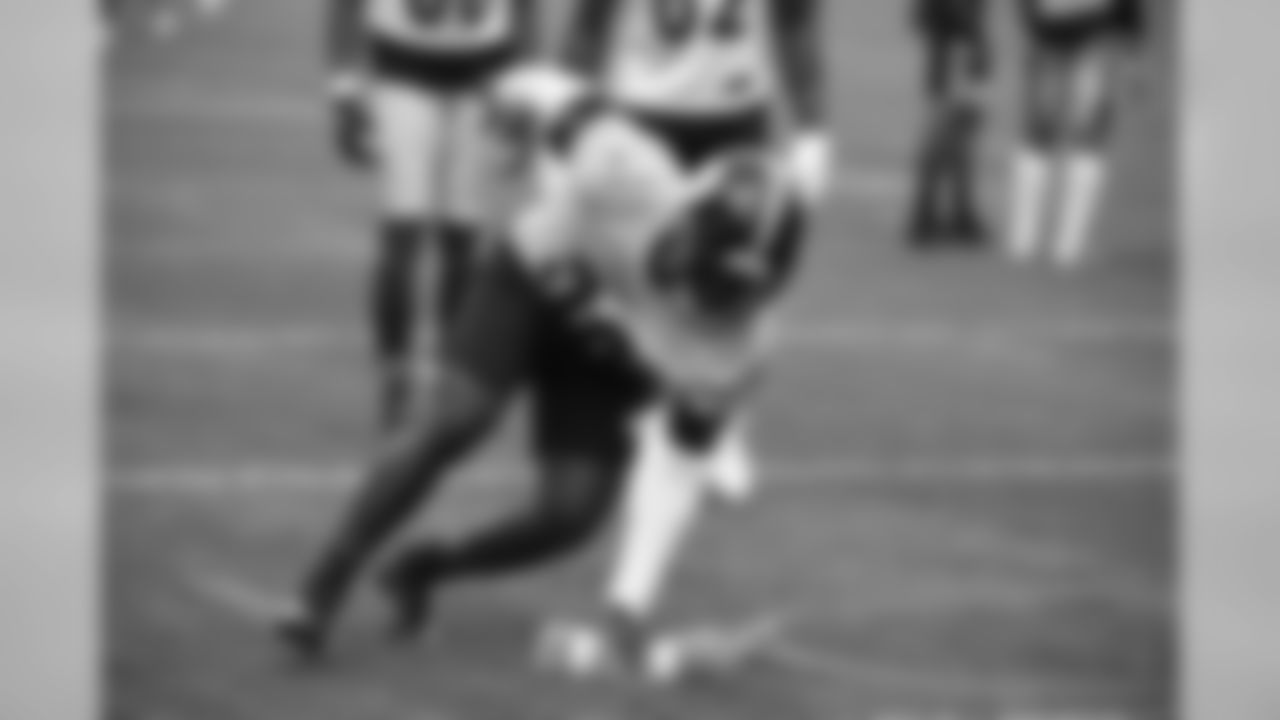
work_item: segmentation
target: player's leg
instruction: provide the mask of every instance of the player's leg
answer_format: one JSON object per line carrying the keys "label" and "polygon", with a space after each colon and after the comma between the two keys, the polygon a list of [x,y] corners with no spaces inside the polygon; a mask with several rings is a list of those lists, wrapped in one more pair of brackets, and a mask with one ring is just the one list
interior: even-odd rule
{"label": "player's leg", "polygon": [[286,619],[281,628],[284,640],[302,655],[314,655],[322,651],[329,630],[359,572],[421,502],[437,488],[447,472],[470,452],[494,425],[511,396],[528,374],[533,336],[532,295],[522,275],[507,256],[498,255],[478,268],[474,289],[445,340],[439,373],[433,378],[425,398],[408,417],[406,424],[392,436],[303,584],[299,616]]}
{"label": "player's leg", "polygon": [[[670,669],[661,666],[672,659],[663,655],[673,649],[660,626],[662,606],[676,571],[711,494],[738,500],[747,495],[751,481],[741,418],[731,423],[729,417],[696,413],[664,405],[649,407],[634,424],[636,449],[627,477],[627,491],[620,521],[615,551],[607,574],[602,618],[591,624],[554,624],[543,634],[538,649],[545,661],[573,666],[580,671],[614,668],[635,669],[656,680]],[[684,663],[717,662],[717,647],[707,647],[708,657],[690,646],[682,649]]]}
{"label": "player's leg", "polygon": [[413,383],[413,363],[417,320],[417,288],[421,255],[429,235],[437,235],[435,211],[438,204],[439,184],[436,175],[443,133],[443,107],[438,97],[420,84],[383,77],[374,86],[371,98],[381,192],[381,216],[378,241],[370,282],[370,310],[375,358],[378,366],[383,421],[392,428],[404,417]]}
{"label": "player's leg", "polygon": [[550,331],[542,339],[561,346],[544,350],[543,362],[535,388],[532,425],[539,462],[539,485],[533,501],[461,538],[447,542],[430,540],[408,548],[391,563],[387,577],[398,630],[407,637],[423,629],[434,594],[443,584],[504,574],[543,566],[582,548],[604,528],[616,503],[630,453],[630,441],[625,422],[646,392],[642,378],[626,367],[608,360],[583,362],[581,348],[567,348],[560,343],[579,343]]}
{"label": "player's leg", "polygon": [[954,48],[957,75],[948,122],[944,191],[949,209],[948,232],[958,242],[969,244],[981,244],[986,238],[985,222],[979,198],[981,143],[984,117],[980,96],[980,85],[985,81],[986,69],[985,48],[979,46],[977,39],[969,39]]}
{"label": "player's leg", "polygon": [[466,290],[469,269],[484,250],[484,245],[491,242],[494,228],[491,177],[494,136],[491,125],[483,87],[476,85],[457,89],[450,98],[448,109],[448,146],[441,149],[442,162],[440,179],[444,211],[439,234],[436,301],[439,321],[444,324],[457,309]]}
{"label": "player's leg", "polygon": [[1040,251],[1049,226],[1049,213],[1054,212],[1053,195],[1055,183],[1055,156],[1060,134],[1060,119],[1057,114],[1064,89],[1066,49],[1034,34],[1028,40],[1028,57],[1023,88],[1023,117],[1020,139],[1013,151],[1009,176],[1008,220],[1006,229],[1008,250],[1013,259],[1028,260]]}
{"label": "player's leg", "polygon": [[647,626],[654,618],[667,583],[689,534],[695,525],[711,483],[700,475],[703,469],[698,461],[713,452],[726,433],[723,418],[695,413],[687,409],[660,407],[651,410],[639,418],[635,426],[637,455],[629,476],[627,500],[622,520],[617,551],[607,583],[606,601],[613,614],[625,619],[626,625]]}
{"label": "player's leg", "polygon": [[1096,228],[1099,211],[1109,179],[1108,142],[1113,124],[1113,57],[1109,41],[1101,36],[1089,41],[1073,58],[1068,70],[1064,107],[1061,112],[1065,125],[1061,160],[1062,170],[1061,206],[1051,238],[1054,262],[1071,267],[1081,261],[1087,251]]}
{"label": "player's leg", "polygon": [[987,73],[987,51],[981,17],[963,17],[939,10],[933,25],[921,26],[925,49],[925,84],[927,107],[927,120],[917,156],[916,185],[909,221],[909,235],[916,244],[924,246],[943,241],[975,241],[981,239],[984,229],[977,203],[975,160],[981,127],[981,108],[978,101],[978,90]]}
{"label": "player's leg", "polygon": [[948,63],[947,40],[935,29],[923,35],[925,55],[925,79],[926,121],[917,155],[914,193],[909,212],[908,233],[911,243],[922,247],[935,244],[942,232],[939,207],[942,175],[945,160],[948,124],[946,117],[949,106],[948,84],[950,80]]}

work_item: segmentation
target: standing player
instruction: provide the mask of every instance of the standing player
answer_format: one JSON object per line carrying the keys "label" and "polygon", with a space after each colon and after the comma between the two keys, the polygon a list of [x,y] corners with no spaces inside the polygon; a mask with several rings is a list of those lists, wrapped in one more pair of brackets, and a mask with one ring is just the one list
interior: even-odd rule
{"label": "standing player", "polygon": [[979,149],[983,119],[979,89],[990,73],[990,43],[987,31],[987,0],[915,0],[913,19],[925,51],[925,88],[928,105],[926,127],[916,169],[916,184],[908,222],[908,241],[920,248],[948,243],[979,244],[985,239],[985,225],[977,197]]}
{"label": "standing player", "polygon": [[455,309],[469,265],[486,230],[488,128],[482,95],[493,78],[531,50],[537,28],[533,0],[331,0],[329,34],[337,147],[341,156],[354,165],[374,164],[380,186],[381,218],[369,300],[375,352],[381,381],[381,405],[384,422],[392,426],[403,416],[412,385],[412,358],[415,334],[417,266],[424,243],[436,253],[437,313],[442,320]]}
{"label": "standing player", "polygon": [[1066,266],[1077,264],[1087,251],[1109,175],[1107,145],[1113,130],[1117,101],[1118,51],[1140,40],[1144,26],[1143,0],[1021,0],[1022,21],[1027,38],[1028,58],[1022,145],[1012,160],[1008,249],[1015,259],[1026,260],[1046,249],[1054,262]]}
{"label": "standing player", "polygon": [[649,127],[667,146],[671,162],[687,174],[722,151],[746,145],[760,146],[782,140],[792,174],[812,205],[821,199],[829,183],[832,148],[825,125],[825,67],[822,37],[823,0],[580,0],[569,27],[567,57],[572,66],[597,80],[609,99]]}

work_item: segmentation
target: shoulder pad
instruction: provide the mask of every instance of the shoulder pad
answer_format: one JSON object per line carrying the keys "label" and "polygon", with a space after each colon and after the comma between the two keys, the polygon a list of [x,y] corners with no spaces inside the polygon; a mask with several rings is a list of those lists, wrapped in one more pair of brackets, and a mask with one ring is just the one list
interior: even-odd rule
{"label": "shoulder pad", "polygon": [[518,66],[501,76],[494,85],[492,95],[499,104],[526,112],[544,120],[549,120],[563,113],[577,102],[581,96],[588,94],[588,84],[574,73],[554,65],[542,63],[526,63]]}
{"label": "shoulder pad", "polygon": [[514,69],[499,80],[492,93],[501,114],[516,118],[538,138],[538,142],[555,153],[567,152],[588,125],[605,111],[606,103],[602,95],[594,91],[589,84],[573,73],[553,65],[539,64],[527,64]]}

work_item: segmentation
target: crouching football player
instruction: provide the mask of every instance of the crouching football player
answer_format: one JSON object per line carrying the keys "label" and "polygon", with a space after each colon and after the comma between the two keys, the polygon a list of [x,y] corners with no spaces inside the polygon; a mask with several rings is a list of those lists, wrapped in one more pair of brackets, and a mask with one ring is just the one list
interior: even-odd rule
{"label": "crouching football player", "polygon": [[[621,298],[598,309],[624,336],[654,383],[653,396],[632,424],[637,446],[628,479],[616,553],[606,585],[603,616],[597,624],[552,626],[540,650],[581,669],[631,668],[658,679],[673,671],[675,647],[657,625],[660,605],[669,578],[708,498],[741,501],[756,483],[746,435],[747,407],[772,351],[777,304],[794,275],[805,244],[807,216],[800,194],[760,158],[730,158],[712,170],[726,174],[714,197],[664,240],[671,250],[658,250],[660,269],[651,297]],[[713,661],[704,655],[692,662]]]}
{"label": "crouching football player", "polygon": [[405,413],[411,388],[420,257],[426,249],[434,256],[435,310],[440,321],[457,308],[470,261],[486,233],[487,157],[491,140],[485,120],[485,92],[492,81],[530,51],[535,36],[535,0],[330,0],[329,37],[337,150],[346,161],[357,166],[373,165],[380,188],[379,234],[370,281],[369,312],[379,379],[381,413],[384,425],[394,426]]}
{"label": "crouching football player", "polygon": [[1045,251],[1055,263],[1069,267],[1082,260],[1089,246],[1109,176],[1107,148],[1113,129],[1118,100],[1116,89],[1119,50],[1140,40],[1144,25],[1143,0],[1022,0],[1022,17],[1029,53],[1024,92],[1025,111],[1022,144],[1015,152],[1011,172],[1010,218],[1007,229],[1009,253],[1017,260],[1027,260]]}

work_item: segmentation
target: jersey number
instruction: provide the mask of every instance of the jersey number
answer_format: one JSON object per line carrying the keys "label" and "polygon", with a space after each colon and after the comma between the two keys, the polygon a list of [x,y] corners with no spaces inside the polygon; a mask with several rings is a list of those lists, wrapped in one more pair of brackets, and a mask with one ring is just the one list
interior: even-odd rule
{"label": "jersey number", "polygon": [[409,0],[409,6],[415,21],[428,26],[474,26],[484,19],[489,8],[490,0]]}
{"label": "jersey number", "polygon": [[666,43],[673,45],[683,45],[698,38],[707,38],[723,40],[732,40],[742,36],[746,26],[746,12],[748,0],[652,0],[658,32]]}

